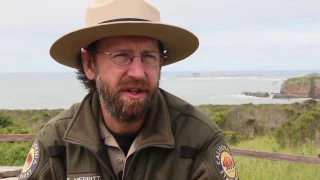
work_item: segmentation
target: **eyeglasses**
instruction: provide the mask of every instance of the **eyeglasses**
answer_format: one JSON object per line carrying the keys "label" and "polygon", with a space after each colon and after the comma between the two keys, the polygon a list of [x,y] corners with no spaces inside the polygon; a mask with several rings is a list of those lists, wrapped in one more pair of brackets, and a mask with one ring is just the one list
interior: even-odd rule
{"label": "eyeglasses", "polygon": [[112,62],[118,65],[123,66],[130,64],[134,59],[134,57],[140,57],[143,64],[149,67],[155,67],[160,66],[167,57],[167,56],[157,52],[148,52],[143,54],[139,56],[133,54],[128,52],[118,51],[113,52],[109,53],[110,52],[101,52],[92,50],[88,52],[103,54],[108,55],[109,55]]}

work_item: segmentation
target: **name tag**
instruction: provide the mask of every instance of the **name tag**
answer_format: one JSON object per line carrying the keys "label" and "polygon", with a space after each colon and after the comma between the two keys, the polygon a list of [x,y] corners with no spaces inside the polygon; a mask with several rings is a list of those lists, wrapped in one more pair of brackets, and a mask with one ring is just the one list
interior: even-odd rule
{"label": "name tag", "polygon": [[101,175],[100,173],[85,173],[87,172],[81,173],[81,172],[79,173],[67,173],[67,180],[102,180]]}

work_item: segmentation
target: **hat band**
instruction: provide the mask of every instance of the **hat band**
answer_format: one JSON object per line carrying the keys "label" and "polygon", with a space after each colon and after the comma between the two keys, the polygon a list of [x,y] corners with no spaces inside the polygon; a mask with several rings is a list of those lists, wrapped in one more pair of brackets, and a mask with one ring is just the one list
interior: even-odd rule
{"label": "hat band", "polygon": [[99,24],[109,23],[123,21],[148,21],[150,20],[135,18],[120,18],[118,19],[113,19],[101,22]]}

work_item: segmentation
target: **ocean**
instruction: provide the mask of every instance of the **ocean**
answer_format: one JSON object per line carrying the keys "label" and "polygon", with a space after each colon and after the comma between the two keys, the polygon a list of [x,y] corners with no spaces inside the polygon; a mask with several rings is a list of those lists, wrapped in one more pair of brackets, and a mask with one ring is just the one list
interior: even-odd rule
{"label": "ocean", "polygon": [[[282,83],[287,79],[293,77],[299,77],[311,73],[319,73],[319,71],[308,71],[243,71],[238,72],[234,71],[228,72],[162,72],[160,83],[160,87],[194,105],[207,104],[245,104],[249,103],[258,104],[286,104],[296,102],[301,102],[307,99],[272,99],[272,93],[279,93]],[[70,107],[73,103],[80,102],[87,93],[77,79],[75,73],[0,73],[0,109],[49,109],[66,108]],[[263,98],[247,96],[240,94],[244,91],[255,92],[259,91],[271,93],[271,97]]]}

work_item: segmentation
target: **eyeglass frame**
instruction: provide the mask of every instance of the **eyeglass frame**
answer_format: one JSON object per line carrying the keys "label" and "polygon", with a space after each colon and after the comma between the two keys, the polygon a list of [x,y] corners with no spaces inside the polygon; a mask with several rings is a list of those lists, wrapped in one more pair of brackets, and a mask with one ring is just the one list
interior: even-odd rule
{"label": "eyeglass frame", "polygon": [[[103,52],[94,50],[87,50],[88,51],[92,53],[96,53],[100,54],[109,55],[110,60],[115,64],[120,66],[124,66],[128,65],[132,63],[135,57],[140,57],[141,62],[146,66],[149,67],[157,67],[161,66],[164,60],[168,58],[168,57],[169,56],[165,55],[167,51],[164,51],[165,54],[159,53],[161,52],[152,51],[150,52],[156,53],[160,55],[160,64],[156,65],[157,66],[152,66],[145,64],[143,59],[144,55],[134,55],[133,53],[123,52],[126,53],[132,55],[129,59],[131,61],[127,64],[118,64],[114,62],[112,57],[112,53],[118,52],[122,52],[122,51],[107,52]],[[82,50],[86,50],[86,49],[82,48]]]}

